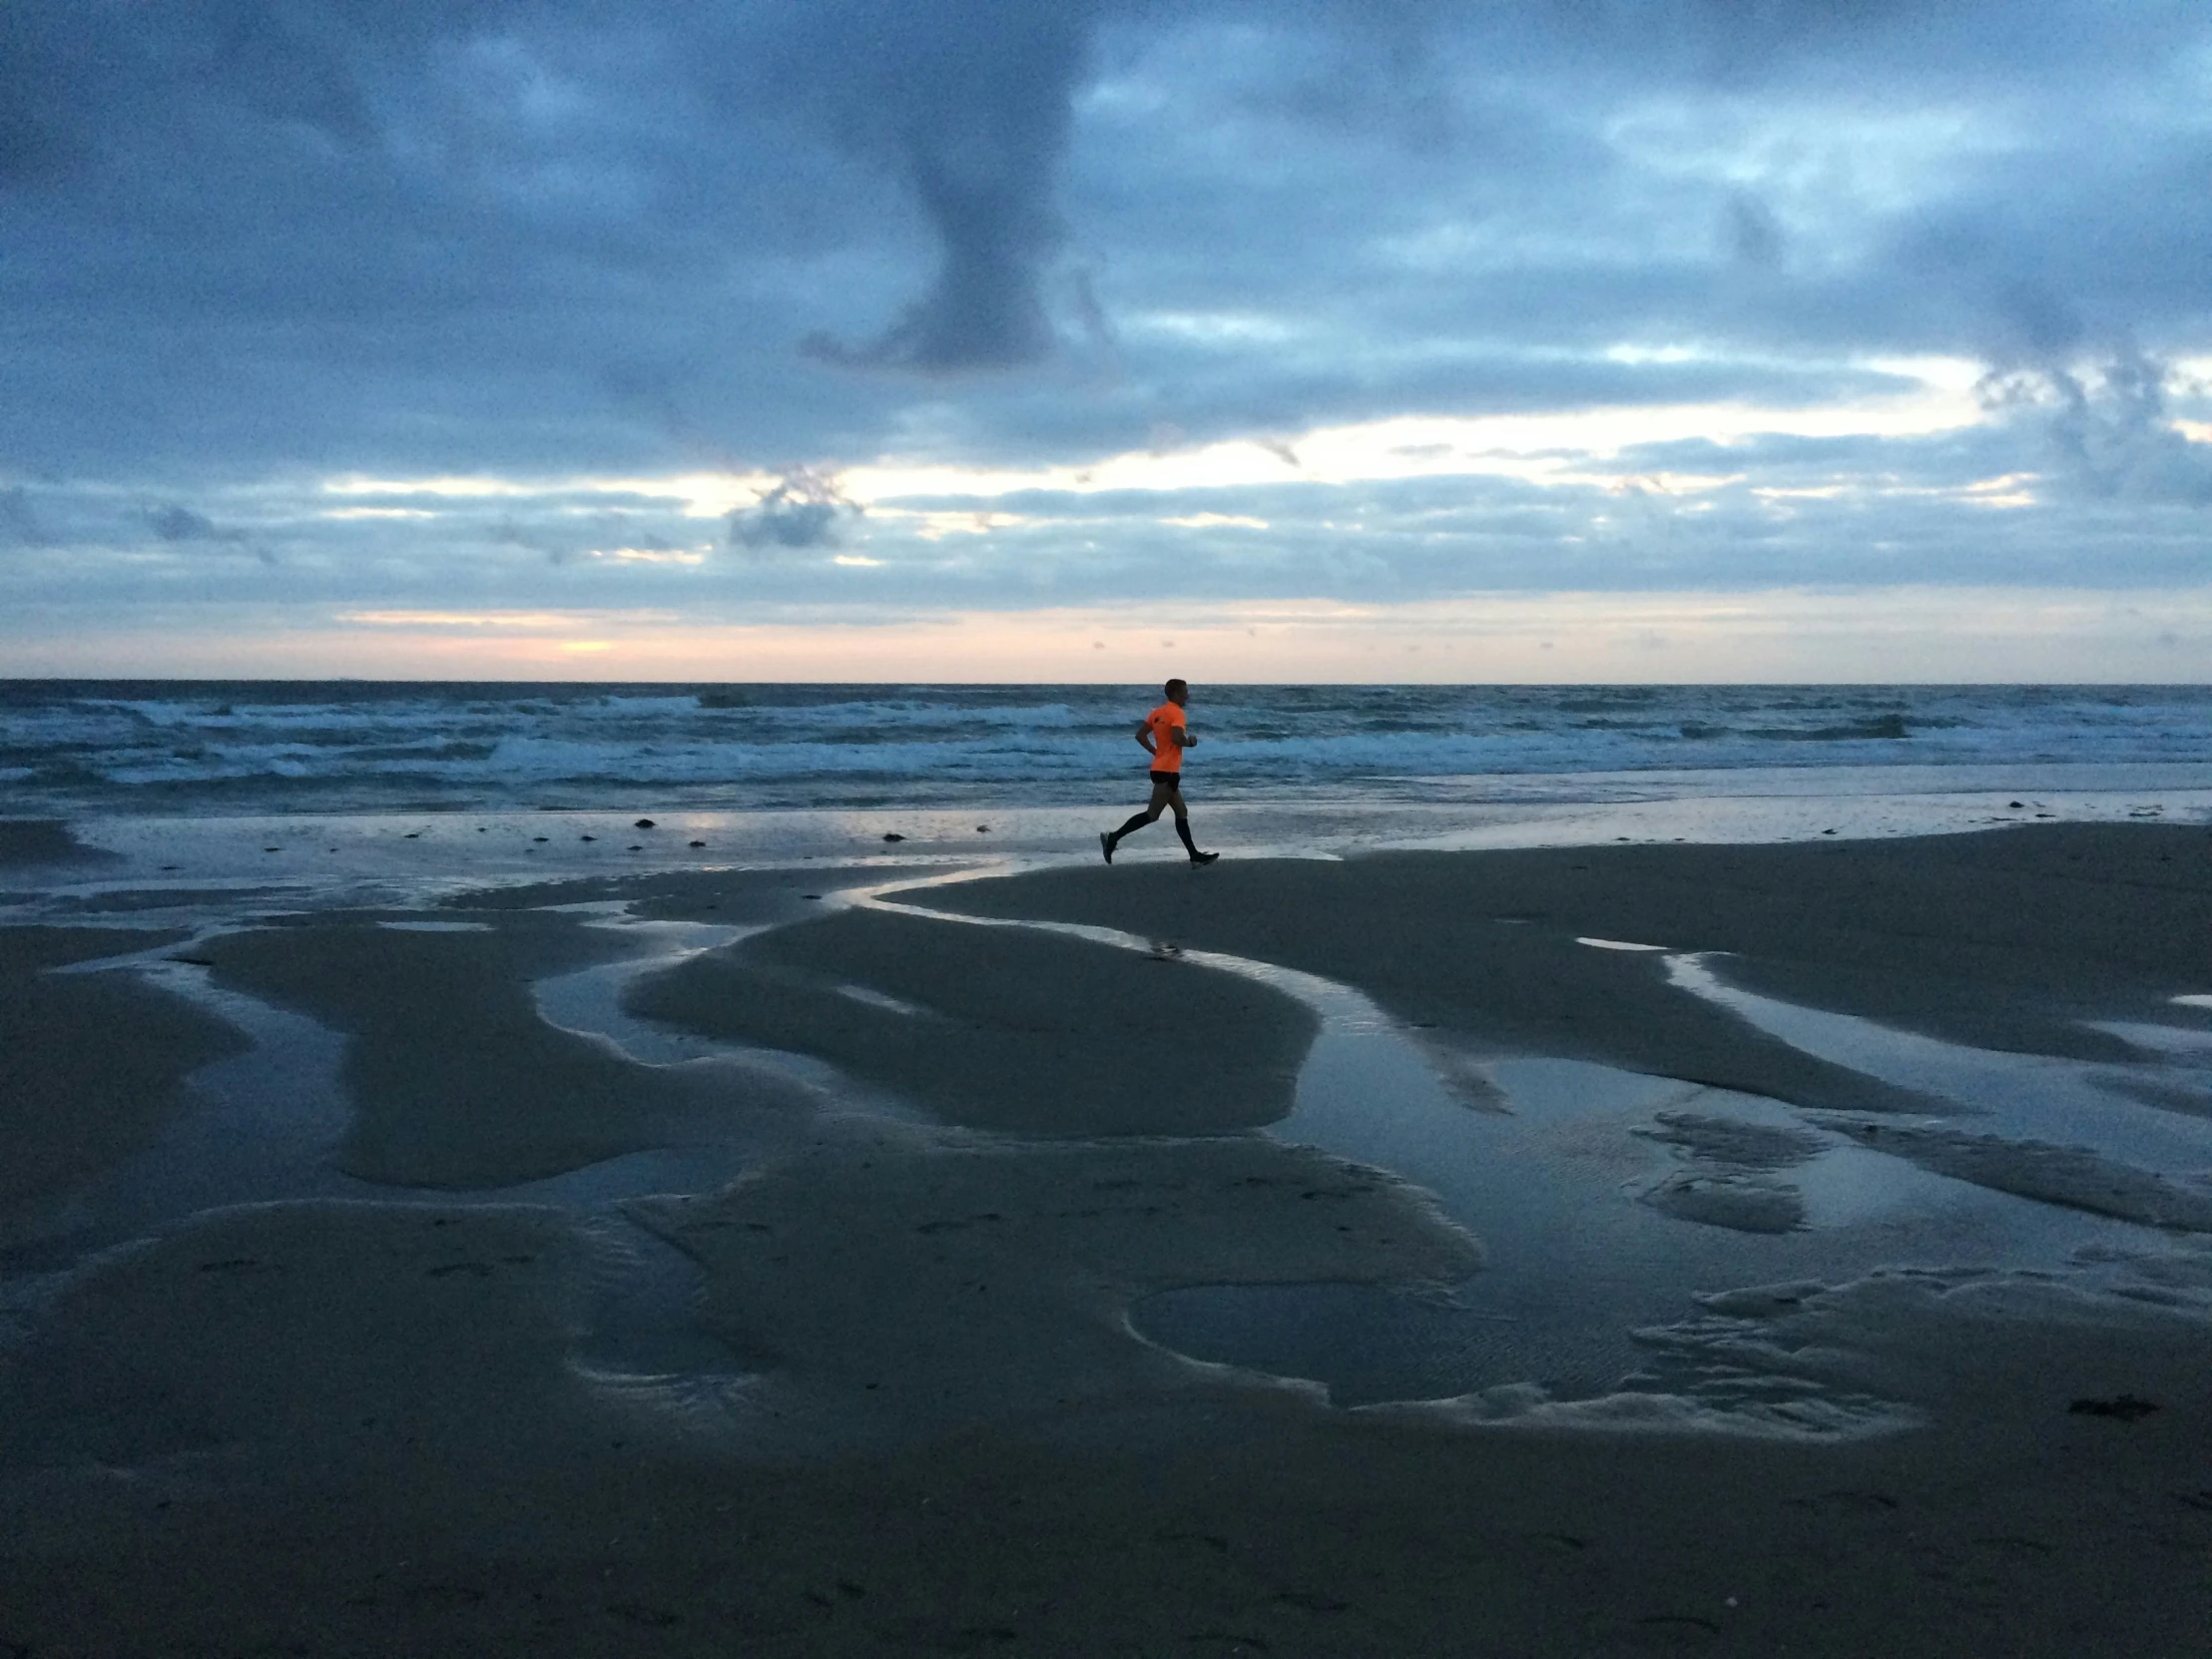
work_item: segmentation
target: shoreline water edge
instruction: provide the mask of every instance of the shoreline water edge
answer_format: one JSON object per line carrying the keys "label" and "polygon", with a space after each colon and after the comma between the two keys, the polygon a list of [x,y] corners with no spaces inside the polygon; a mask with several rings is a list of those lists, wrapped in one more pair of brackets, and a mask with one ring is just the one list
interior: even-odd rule
{"label": "shoreline water edge", "polygon": [[0,841],[0,1651],[588,1652],[2196,1654],[2212,1612],[2212,781],[2176,759],[2109,774],[2015,759],[1990,774],[1786,769],[1679,788],[1555,781],[1514,801],[1317,787],[1285,805],[1224,798],[1206,824],[1223,863],[1082,854],[1101,809],[1009,793],[773,813],[639,798],[583,811],[12,812]]}

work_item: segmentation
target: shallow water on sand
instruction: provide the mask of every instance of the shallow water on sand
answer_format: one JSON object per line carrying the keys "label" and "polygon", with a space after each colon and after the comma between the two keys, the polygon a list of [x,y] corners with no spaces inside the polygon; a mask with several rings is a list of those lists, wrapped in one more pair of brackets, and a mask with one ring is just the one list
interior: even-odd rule
{"label": "shallow water on sand", "polygon": [[[1295,1110],[1269,1133],[1388,1170],[1434,1193],[1447,1214],[1484,1243],[1486,1269],[1444,1294],[1350,1286],[1210,1287],[1164,1293],[1137,1306],[1132,1323],[1148,1338],[1192,1357],[1325,1382],[1340,1404],[1455,1394],[1500,1383],[1535,1380],[1563,1398],[1604,1392],[1643,1362],[1635,1331],[1693,1318],[1695,1293],[1794,1279],[1844,1280],[1896,1263],[2061,1271],[2082,1247],[2160,1248],[2160,1231],[1948,1179],[1821,1130],[1819,1118],[1778,1102],[1569,1059],[1498,1057],[1480,1065],[1495,1097],[1471,1104],[1412,1039],[1355,991],[1265,965],[1191,952],[1191,959],[1252,972],[1311,1002],[1325,1025],[1301,1076]],[[1774,1176],[1798,1191],[1804,1219],[1787,1233],[1746,1232],[1668,1214],[1645,1200],[1685,1163],[1645,1134],[1662,1110],[1794,1130],[1819,1142],[1809,1159]],[[2015,1114],[2012,1127],[2055,1134],[2064,1123]],[[1929,1078],[1899,1062],[1892,1080],[1925,1088]],[[2212,1134],[2204,1134],[2196,1168],[2212,1167]],[[1859,1021],[1866,1044],[1880,1046],[1880,1028]],[[2025,1057],[1986,1055],[1993,1070]]]}
{"label": "shallow water on sand", "polygon": [[[1820,1112],[1545,1055],[1463,1054],[1386,1018],[1356,990],[1268,964],[1194,952],[1192,959],[1257,977],[1310,1004],[1323,1019],[1290,1115],[1268,1133],[1389,1170],[1425,1189],[1486,1248],[1488,1266],[1460,1286],[1409,1292],[1348,1286],[1207,1287],[1151,1297],[1132,1312],[1139,1333],[1184,1355],[1324,1382],[1341,1403],[1430,1397],[1531,1380],[1566,1397],[1605,1391],[1644,1361],[1633,1333],[1693,1317],[1695,1293],[1791,1279],[1845,1280],[1887,1263],[2064,1270],[2083,1247],[2160,1248],[2157,1230],[1952,1179],[1853,1142]],[[114,820],[78,829],[117,862],[6,874],[0,908],[10,920],[119,925],[119,955],[133,926],[232,927],[261,914],[343,905],[411,907],[482,887],[696,869],[873,864],[885,888],[1095,857],[1096,810],[660,815],[648,831],[624,814],[389,815],[333,819]],[[348,1119],[336,1078],[342,1040],[312,1021],[216,988],[170,944],[139,967],[246,1030],[257,1047],[197,1074],[191,1102],[154,1144],[72,1196],[9,1253],[6,1304],[19,1307],[70,1264],[214,1206],[304,1198],[557,1205],[605,1229],[607,1249],[585,1361],[608,1374],[717,1376],[737,1363],[693,1330],[696,1271],[620,1216],[621,1201],[644,1194],[712,1191],[775,1149],[768,1132],[629,1154],[546,1180],[459,1194],[360,1183],[329,1166]],[[1237,806],[1202,810],[1202,833],[1235,854],[1336,857],[1374,848],[1914,833],[2050,818],[2111,821],[2158,811],[2168,823],[2212,816],[2212,794],[1911,792],[1859,798],[1828,776],[1776,780],[1771,794],[1722,800],[1664,795],[1529,803]],[[1684,994],[1712,998],[1808,1053],[1957,1102],[1972,1133],[2073,1144],[2176,1178],[2212,1167],[2212,1123],[2123,1098],[2108,1080],[2203,1087],[2206,1052],[2176,1036],[2169,1065],[2093,1066],[1961,1048],[1732,989],[1723,962],[1676,957],[1670,967]],[[1791,1194],[1800,1218],[1788,1231],[1751,1232],[1671,1213],[1654,1202],[1673,1179],[1712,1173],[1651,1131],[1666,1111],[1808,1136],[1807,1155],[1758,1179]],[[632,1019],[619,1006],[629,976],[737,936],[737,929],[620,920],[654,932],[658,952],[536,982],[543,1016],[651,1066],[723,1064],[739,1050]],[[820,1091],[827,1109],[916,1119],[914,1107],[806,1056],[751,1051]],[[1180,857],[1164,829],[1125,857]],[[1151,940],[1067,928],[1125,948],[1152,950]]]}
{"label": "shallow water on sand", "polygon": [[[1788,1280],[1846,1281],[1894,1264],[2062,1272],[2079,1249],[2159,1249],[2159,1230],[1938,1175],[1823,1128],[1824,1114],[1753,1096],[1567,1058],[1457,1055],[1387,1017],[1357,989],[1281,966],[1070,923],[984,920],[930,908],[928,917],[988,926],[1034,926],[1252,976],[1308,1004],[1322,1025],[1300,1075],[1293,1112],[1265,1132],[1388,1171],[1434,1194],[1444,1212],[1484,1245],[1485,1270],[1453,1287],[1216,1285],[1157,1294],[1132,1309],[1131,1325],[1149,1340],[1193,1358],[1324,1382],[1339,1404],[1446,1396],[1506,1382],[1537,1382],[1561,1398],[1606,1393],[1646,1359],[1635,1333],[1696,1317],[1696,1294]],[[1742,1172],[1698,1166],[1653,1136],[1661,1113],[1682,1113],[1801,1136],[1803,1160],[1761,1178],[1792,1197],[1800,1219],[1784,1231],[1749,1231],[1670,1213],[1652,1202],[1673,1178]],[[1917,1039],[1853,1020],[1860,1050],[1886,1052],[1885,1075],[1907,1086],[1959,1094],[1958,1078],[2008,1077],[2038,1062],[1936,1044],[1948,1066],[1916,1069]],[[2024,1137],[2057,1135],[2091,1097],[2159,1117],[2094,1087],[2085,1067],[2069,1067],[2072,1088],[2046,1088],[2041,1117],[2014,1104],[2004,1125]],[[2184,1169],[2212,1168],[2212,1124],[2190,1124],[2161,1142]],[[1797,1009],[1810,1024],[1845,1017]],[[1678,974],[1697,972],[1691,958],[1673,958]],[[894,907],[904,886],[871,900]],[[1886,1054],[1891,1035],[1906,1057]]]}
{"label": "shallow water on sand", "polygon": [[[568,1212],[583,1225],[591,1248],[591,1303],[575,1356],[578,1363],[612,1385],[687,1377],[695,1386],[718,1385],[740,1372],[736,1357],[697,1328],[700,1275],[694,1263],[623,1213],[624,1201],[651,1194],[713,1191],[745,1172],[774,1144],[770,1137],[735,1133],[704,1143],[637,1150],[542,1179],[458,1191],[358,1180],[332,1163],[353,1117],[339,1076],[345,1036],[306,1017],[212,983],[206,968],[174,959],[190,947],[170,945],[140,957],[138,971],[242,1029],[254,1046],[195,1072],[186,1099],[153,1141],[62,1200],[18,1222],[0,1265],[0,1311],[25,1330],[70,1275],[107,1253],[217,1209],[315,1200],[429,1205],[542,1205]],[[549,1016],[613,1006],[614,991],[600,989],[604,968],[550,980]],[[382,925],[449,931],[474,924],[419,920]],[[61,971],[98,971],[116,964],[105,958]],[[660,927],[689,941],[682,924],[628,924]]]}
{"label": "shallow water on sand", "polygon": [[2172,1057],[2165,1066],[2126,1066],[1975,1048],[1884,1026],[1861,1017],[1796,1005],[1740,989],[1726,982],[1726,957],[1669,957],[1670,978],[1680,987],[1725,1007],[1802,1051],[1888,1082],[1956,1102],[1981,1120],[1965,1126],[1975,1133],[2079,1146],[2155,1171],[2185,1175],[2212,1169],[2212,1122],[2142,1104],[2108,1086],[2115,1079],[2153,1081],[2198,1075],[2207,1057],[2203,1031],[2132,1023],[2123,1031],[2139,1048],[2168,1050]]}

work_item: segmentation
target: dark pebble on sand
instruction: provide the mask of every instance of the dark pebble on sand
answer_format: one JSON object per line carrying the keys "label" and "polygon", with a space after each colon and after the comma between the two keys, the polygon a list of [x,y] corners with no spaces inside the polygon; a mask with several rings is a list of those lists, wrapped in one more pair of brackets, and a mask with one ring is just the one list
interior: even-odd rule
{"label": "dark pebble on sand", "polygon": [[579,836],[581,840],[586,842],[595,841],[596,837],[590,834],[583,834]]}
{"label": "dark pebble on sand", "polygon": [[976,828],[976,833],[986,833],[990,832],[990,827],[986,825],[978,825]]}
{"label": "dark pebble on sand", "polygon": [[549,839],[549,837],[541,835],[532,837],[534,842],[543,843]]}
{"label": "dark pebble on sand", "polygon": [[804,899],[813,900],[820,900],[823,896],[818,893],[806,893],[802,895]]}
{"label": "dark pebble on sand", "polygon": [[708,844],[703,840],[694,839],[688,842],[688,845],[693,848],[703,848]]}
{"label": "dark pebble on sand", "polygon": [[641,843],[631,843],[626,849],[634,851],[644,849]]}
{"label": "dark pebble on sand", "polygon": [[649,830],[657,827],[655,821],[648,819],[640,819],[634,823],[634,829]]}
{"label": "dark pebble on sand", "polygon": [[265,852],[273,853],[280,851],[280,847],[272,845],[264,848]]}
{"label": "dark pebble on sand", "polygon": [[881,838],[886,842],[899,842],[906,838],[903,834],[896,832],[885,832]]}
{"label": "dark pebble on sand", "polygon": [[2011,810],[2019,810],[2023,808],[2024,804],[2017,800],[2008,802],[2007,807]]}
{"label": "dark pebble on sand", "polygon": [[2078,1398],[2071,1401],[2068,1407],[2069,1414],[2080,1414],[2114,1418],[2124,1422],[2130,1422],[2159,1410],[2159,1404],[2124,1393],[2110,1399],[2090,1398]]}

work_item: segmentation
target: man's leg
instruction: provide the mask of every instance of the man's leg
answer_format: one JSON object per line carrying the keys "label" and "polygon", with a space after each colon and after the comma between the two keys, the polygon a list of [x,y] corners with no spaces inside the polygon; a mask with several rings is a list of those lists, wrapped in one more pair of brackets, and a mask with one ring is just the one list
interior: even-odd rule
{"label": "man's leg", "polygon": [[1128,834],[1157,821],[1161,809],[1155,804],[1133,816],[1111,833],[1112,838],[1117,841]]}
{"label": "man's leg", "polygon": [[1187,850],[1194,859],[1201,856],[1190,831],[1187,809],[1178,791],[1172,802],[1176,830]]}
{"label": "man's leg", "polygon": [[1180,798],[1172,787],[1155,784],[1148,807],[1132,817],[1116,830],[1102,836],[1102,844],[1106,859],[1110,864],[1117,842],[1128,834],[1157,821],[1164,808],[1171,800],[1175,801],[1180,812]]}
{"label": "man's leg", "polygon": [[1219,854],[1201,851],[1196,845],[1190,830],[1187,811],[1178,787],[1171,796],[1171,804],[1174,810],[1176,830],[1194,864],[1202,864],[1214,862]]}

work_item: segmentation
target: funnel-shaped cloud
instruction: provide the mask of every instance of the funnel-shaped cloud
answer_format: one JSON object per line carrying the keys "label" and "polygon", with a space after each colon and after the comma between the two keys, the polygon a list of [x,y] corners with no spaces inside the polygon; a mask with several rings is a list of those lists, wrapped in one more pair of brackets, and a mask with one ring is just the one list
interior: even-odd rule
{"label": "funnel-shaped cloud", "polygon": [[786,55],[812,66],[834,66],[834,73],[808,77],[799,96],[843,147],[893,171],[911,191],[939,242],[939,267],[930,289],[876,338],[852,345],[819,332],[804,343],[808,355],[842,363],[941,374],[1019,366],[1048,354],[1054,339],[1041,294],[1042,273],[1063,239],[1053,190],[1072,124],[1071,101],[1089,60],[1092,34],[1105,8],[1098,0],[956,0],[924,8],[893,0],[815,0],[783,44]]}

